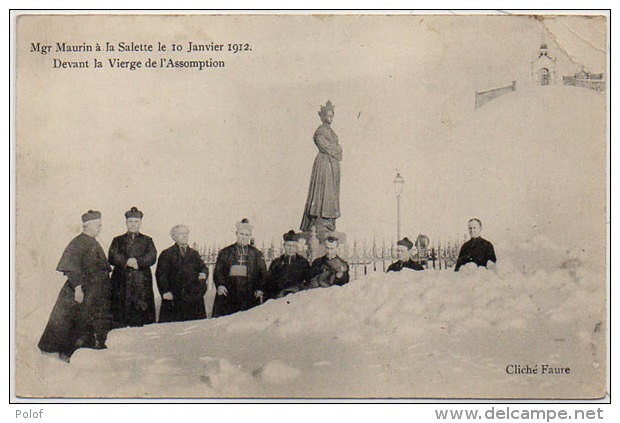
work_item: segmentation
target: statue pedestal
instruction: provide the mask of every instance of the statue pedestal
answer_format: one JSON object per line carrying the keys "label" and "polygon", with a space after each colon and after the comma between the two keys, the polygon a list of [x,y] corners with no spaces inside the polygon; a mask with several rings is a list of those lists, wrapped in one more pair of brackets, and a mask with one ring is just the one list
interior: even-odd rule
{"label": "statue pedestal", "polygon": [[301,239],[305,240],[306,248],[306,258],[311,262],[317,258],[322,256],[326,253],[325,246],[325,241],[327,237],[332,236],[338,238],[339,242],[339,255],[343,256],[346,249],[346,242],[347,238],[345,233],[333,231],[319,231],[319,234],[312,227],[312,230],[304,232],[298,234]]}

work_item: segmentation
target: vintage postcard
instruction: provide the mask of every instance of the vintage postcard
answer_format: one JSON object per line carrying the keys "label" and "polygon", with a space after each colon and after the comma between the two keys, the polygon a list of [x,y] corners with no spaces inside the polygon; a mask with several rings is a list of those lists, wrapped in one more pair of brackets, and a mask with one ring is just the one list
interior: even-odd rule
{"label": "vintage postcard", "polygon": [[587,14],[549,13],[542,14],[230,13],[16,13],[14,52],[16,191],[14,394],[19,400],[97,398],[273,399],[604,399],[608,392],[607,219],[609,13],[592,11]]}

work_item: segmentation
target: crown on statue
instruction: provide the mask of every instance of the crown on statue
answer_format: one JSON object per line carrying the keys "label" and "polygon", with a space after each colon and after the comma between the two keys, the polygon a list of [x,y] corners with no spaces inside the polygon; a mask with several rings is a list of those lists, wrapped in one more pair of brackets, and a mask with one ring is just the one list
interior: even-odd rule
{"label": "crown on statue", "polygon": [[325,105],[321,105],[320,108],[320,114],[323,115],[330,111],[334,112],[334,108],[335,110],[333,103],[329,100],[328,100]]}

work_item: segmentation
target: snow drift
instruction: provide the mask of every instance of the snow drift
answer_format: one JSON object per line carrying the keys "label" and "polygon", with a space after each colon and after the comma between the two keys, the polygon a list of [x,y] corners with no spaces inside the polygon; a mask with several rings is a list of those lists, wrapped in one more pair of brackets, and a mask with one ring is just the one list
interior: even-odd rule
{"label": "snow drift", "polygon": [[[306,291],[268,302],[252,310],[219,319],[162,324],[111,331],[107,351],[77,350],[68,366],[52,356],[37,354],[34,344],[32,354],[38,364],[40,385],[31,395],[54,392],[55,396],[220,398],[225,397],[392,397],[415,398],[446,397],[520,397],[581,398],[603,396],[605,376],[605,304],[604,271],[576,252],[560,250],[541,237],[511,246],[512,256],[503,258],[494,271],[467,265],[460,272],[434,271],[372,274],[343,286]],[[570,367],[571,375],[509,375],[505,369],[510,364]]]}

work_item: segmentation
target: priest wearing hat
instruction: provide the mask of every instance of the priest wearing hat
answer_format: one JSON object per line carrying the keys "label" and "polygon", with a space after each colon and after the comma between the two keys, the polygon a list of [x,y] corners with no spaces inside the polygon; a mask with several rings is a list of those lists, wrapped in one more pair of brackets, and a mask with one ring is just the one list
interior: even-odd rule
{"label": "priest wearing hat", "polygon": [[51,353],[58,353],[61,359],[68,362],[74,351],[80,347],[99,349],[104,349],[108,331],[111,329],[112,317],[110,308],[111,288],[109,273],[111,269],[102,247],[96,239],[102,229],[101,212],[90,210],[82,216],[83,231],[69,243],[64,251],[56,270],[63,273],[67,279],[60,292],[38,346],[41,351]]}
{"label": "priest wearing hat", "polygon": [[284,296],[307,288],[309,283],[310,265],[307,259],[297,253],[298,241],[298,235],[292,230],[283,235],[284,245],[284,254],[274,259],[271,264],[268,271],[266,281],[266,290],[265,295],[267,299],[272,298],[279,298]]}
{"label": "priest wearing hat", "polygon": [[262,252],[250,245],[253,227],[247,219],[243,219],[236,224],[236,242],[219,251],[214,272],[214,282],[217,288],[217,293],[214,301],[212,317],[219,317],[246,310],[262,303],[264,296],[264,284],[267,271],[265,262]]}
{"label": "priest wearing hat", "polygon": [[406,237],[405,237],[397,242],[398,260],[390,265],[387,270],[387,273],[391,271],[396,272],[400,271],[404,268],[412,269],[417,271],[424,270],[423,266],[417,262],[411,259],[412,253],[413,243]]}
{"label": "priest wearing hat", "polygon": [[113,297],[113,309],[116,327],[139,326],[155,322],[155,307],[151,267],[155,264],[157,257],[157,252],[152,239],[140,232],[143,214],[137,207],[133,207],[125,213],[127,232],[114,238],[109,249],[109,262],[115,267],[112,275]]}

